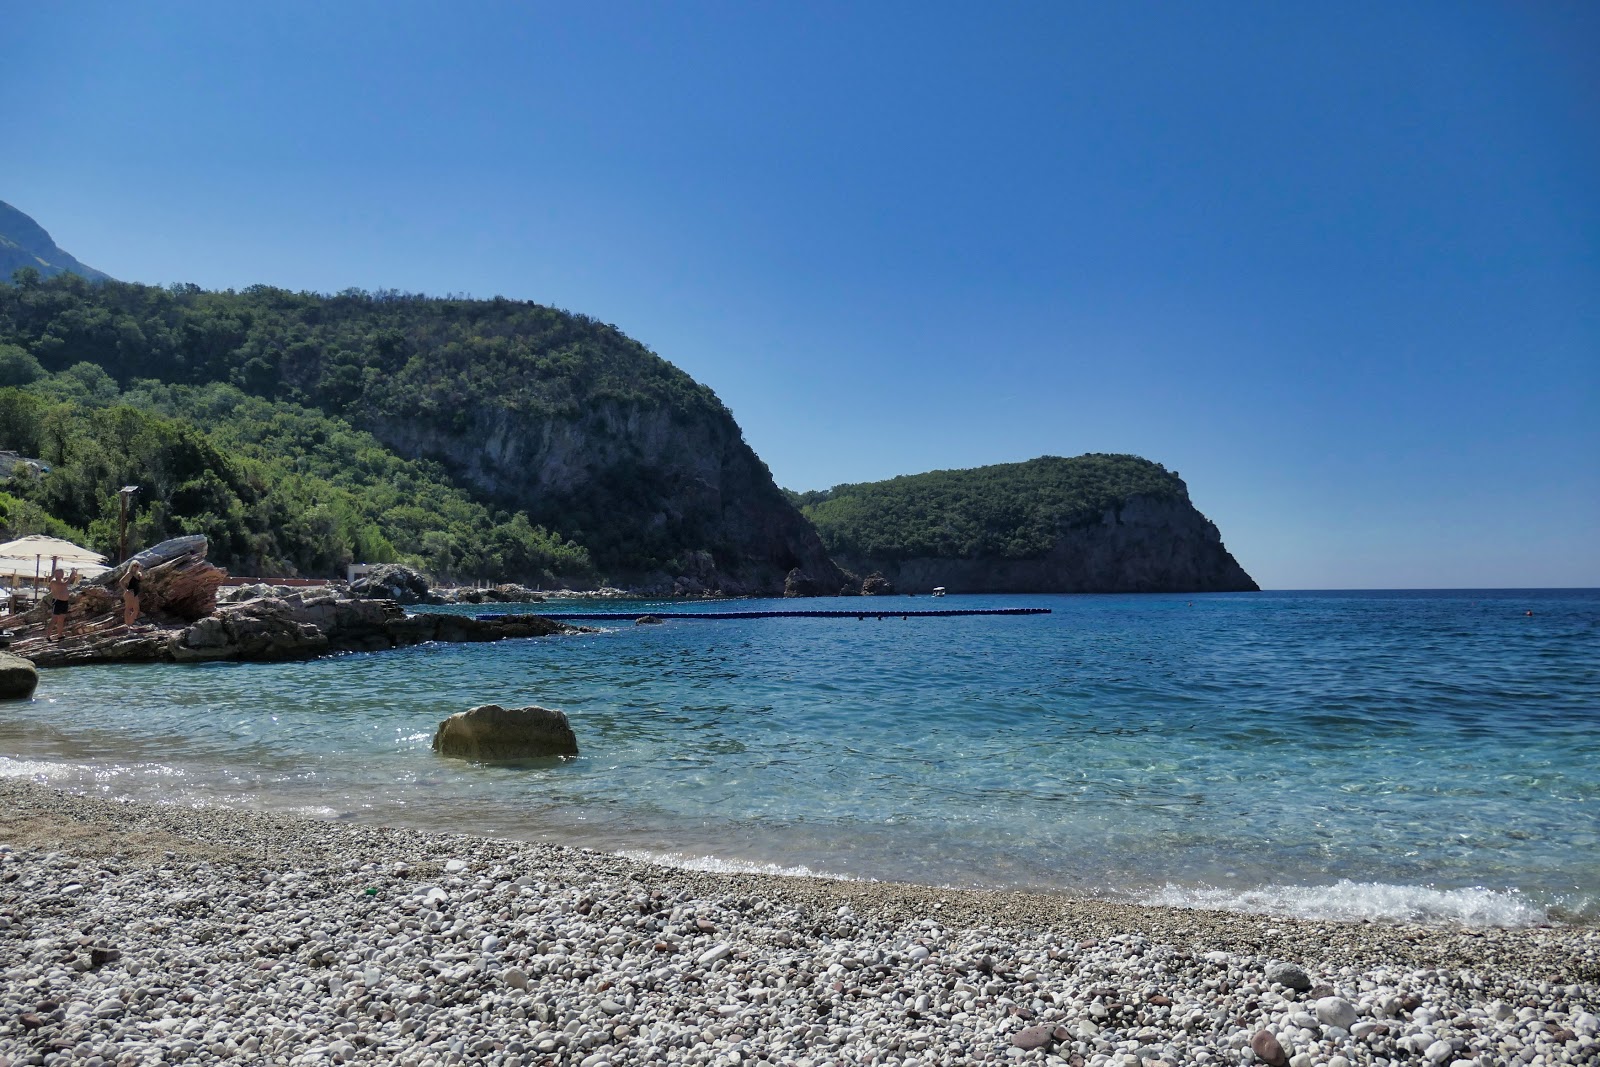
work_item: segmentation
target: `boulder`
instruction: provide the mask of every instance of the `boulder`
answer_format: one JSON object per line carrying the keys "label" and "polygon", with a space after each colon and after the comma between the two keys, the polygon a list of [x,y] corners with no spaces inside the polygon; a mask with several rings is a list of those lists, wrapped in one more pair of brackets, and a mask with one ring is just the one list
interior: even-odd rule
{"label": "boulder", "polygon": [[805,572],[799,568],[794,568],[788,572],[785,582],[784,597],[788,598],[797,597],[814,597],[822,594],[817,582]]}
{"label": "boulder", "polygon": [[401,604],[429,603],[433,601],[428,580],[419,572],[398,564],[383,564],[373,568],[369,573],[349,584],[350,595],[360,598],[393,600]]}
{"label": "boulder", "polygon": [[33,663],[26,659],[9,653],[0,652],[0,700],[29,699],[37,686],[38,678],[37,671]]}
{"label": "boulder", "polygon": [[535,706],[508,709],[490,703],[453,715],[439,724],[431,747],[442,755],[483,760],[510,760],[556,756],[577,756],[578,750],[575,735],[564,712]]}
{"label": "boulder", "polygon": [[886,595],[895,595],[895,589],[891,582],[880,572],[875,571],[862,580],[861,587],[861,592],[863,596]]}

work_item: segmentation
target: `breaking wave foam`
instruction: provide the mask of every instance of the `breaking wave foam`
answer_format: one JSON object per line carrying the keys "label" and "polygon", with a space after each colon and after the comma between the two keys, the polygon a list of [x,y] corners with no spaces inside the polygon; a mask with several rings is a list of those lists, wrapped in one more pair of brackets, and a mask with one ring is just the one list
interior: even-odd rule
{"label": "breaking wave foam", "polygon": [[1481,888],[1442,889],[1420,886],[1341,880],[1329,886],[1275,885],[1242,890],[1179,886],[1170,883],[1139,898],[1141,903],[1170,907],[1225,910],[1305,919],[1349,921],[1367,920],[1481,927],[1525,927],[1551,922],[1549,910],[1516,891]]}
{"label": "breaking wave foam", "polygon": [[826,879],[836,881],[862,881],[855,877],[816,870],[804,865],[783,866],[778,864],[726,859],[719,857],[647,850],[620,850],[614,854],[627,859],[682,869],[727,874],[755,874]]}

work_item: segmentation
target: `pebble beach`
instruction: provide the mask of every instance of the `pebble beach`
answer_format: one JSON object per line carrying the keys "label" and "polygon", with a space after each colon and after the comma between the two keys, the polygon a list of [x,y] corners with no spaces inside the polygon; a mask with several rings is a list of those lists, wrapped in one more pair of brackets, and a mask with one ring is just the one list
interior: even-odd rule
{"label": "pebble beach", "polygon": [[94,799],[11,778],[0,792],[0,1065],[209,1063],[578,1064],[1029,1064],[1150,1067],[1200,1063],[1351,1066],[1600,1063],[1600,931],[1590,926],[1505,929],[1318,922],[1013,893],[683,870],[573,848],[259,813]]}

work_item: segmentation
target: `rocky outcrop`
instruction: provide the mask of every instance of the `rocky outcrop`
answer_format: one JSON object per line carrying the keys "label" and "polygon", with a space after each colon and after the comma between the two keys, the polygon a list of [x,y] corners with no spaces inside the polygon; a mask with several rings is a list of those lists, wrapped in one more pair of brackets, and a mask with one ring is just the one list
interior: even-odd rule
{"label": "rocky outcrop", "polygon": [[827,595],[830,590],[828,586],[800,568],[794,568],[785,577],[783,596],[787,598],[802,597],[811,597]]}
{"label": "rocky outcrop", "polygon": [[432,743],[433,750],[443,755],[480,760],[498,761],[553,757],[574,757],[578,755],[577,739],[564,712],[535,706],[508,709],[490,703],[451,716],[439,725]]}
{"label": "rocky outcrop", "polygon": [[783,592],[787,573],[800,567],[830,596],[844,581],[813,528],[775,485],[768,469],[746,443],[731,415],[714,398],[682,407],[657,402],[597,399],[568,411],[532,417],[493,408],[465,412],[445,430],[434,420],[410,417],[370,420],[364,427],[401,455],[441,459],[459,480],[554,530],[571,530],[574,515],[592,515],[607,526],[639,531],[639,540],[676,564],[664,570],[631,571],[599,545],[597,562],[613,583],[652,593],[684,595],[757,595]]}
{"label": "rocky outcrop", "polygon": [[878,570],[901,591],[924,592],[943,585],[952,593],[1004,593],[1045,592],[1068,593],[1253,591],[1259,588],[1224,546],[1218,529],[1185,498],[1163,499],[1134,496],[1103,513],[1097,521],[1063,528],[1047,552],[1031,559],[994,558],[960,559],[922,557],[903,560],[846,558],[840,561],[853,570]]}
{"label": "rocky outcrop", "polygon": [[172,539],[139,553],[110,571],[75,586],[69,598],[65,641],[55,646],[43,641],[53,608],[48,599],[8,621],[8,627],[16,634],[15,649],[40,665],[53,665],[61,649],[70,646],[82,648],[119,642],[130,635],[123,623],[123,599],[118,584],[133,561],[142,565],[141,617],[146,629],[178,629],[210,614],[215,608],[218,590],[227,575],[206,560],[208,542],[204,536],[194,535]]}
{"label": "rocky outcrop", "polygon": [[38,679],[37,670],[32,662],[19,656],[0,651],[0,700],[29,699],[37,687]]}
{"label": "rocky outcrop", "polygon": [[360,598],[393,600],[401,604],[435,603],[437,598],[433,597],[427,578],[413,569],[397,564],[383,564],[375,567],[365,575],[349,584],[349,591],[352,596]]}
{"label": "rocky outcrop", "polygon": [[542,603],[546,598],[542,592],[515,583],[508,583],[485,588],[462,587],[433,590],[431,594],[444,603],[458,604],[507,603]]}
{"label": "rocky outcrop", "polygon": [[862,580],[861,587],[861,595],[866,596],[894,595],[896,590],[893,584],[879,571],[875,571]]}
{"label": "rocky outcrop", "polygon": [[474,642],[585,631],[538,615],[508,615],[486,619],[443,613],[408,614],[396,600],[354,597],[342,586],[291,588],[262,585],[240,587],[219,598],[216,591],[226,576],[205,560],[205,538],[176,538],[134,558],[146,563],[142,600],[146,608],[138,626],[122,625],[121,598],[106,583],[115,583],[126,565],[73,592],[65,640],[50,643],[44,635],[50,608],[45,604],[13,620],[14,649],[41,667],[113,662],[198,662],[224,660],[264,661],[307,658],[330,653],[383,650],[431,641]]}

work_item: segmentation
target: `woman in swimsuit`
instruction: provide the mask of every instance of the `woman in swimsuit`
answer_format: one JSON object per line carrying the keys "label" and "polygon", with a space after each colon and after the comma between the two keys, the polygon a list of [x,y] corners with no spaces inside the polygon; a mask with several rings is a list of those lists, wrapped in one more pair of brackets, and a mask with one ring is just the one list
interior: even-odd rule
{"label": "woman in swimsuit", "polygon": [[126,626],[132,626],[140,615],[140,593],[142,578],[142,568],[138,562],[132,562],[121,580],[124,598],[124,621]]}
{"label": "woman in swimsuit", "polygon": [[64,639],[69,607],[70,589],[61,569],[56,567],[49,582],[49,593],[53,601],[52,615],[47,630],[47,640],[58,641]]}

